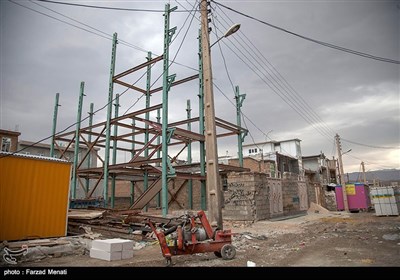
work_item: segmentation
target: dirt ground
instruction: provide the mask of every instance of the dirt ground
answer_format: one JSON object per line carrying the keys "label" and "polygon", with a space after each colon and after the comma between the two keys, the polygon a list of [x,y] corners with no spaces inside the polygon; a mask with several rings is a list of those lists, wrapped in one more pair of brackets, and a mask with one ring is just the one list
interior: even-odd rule
{"label": "dirt ground", "polygon": [[[236,250],[236,257],[231,260],[224,260],[215,256],[214,253],[206,253],[172,257],[172,266],[177,267],[245,267],[252,263],[258,267],[362,267],[370,266],[381,267],[395,266],[400,268],[400,216],[378,217],[372,212],[351,213],[339,212],[332,212],[316,213],[310,210],[307,215],[272,221],[260,221],[253,223],[245,223],[224,221],[224,228],[237,233],[232,240]],[[30,261],[22,259],[18,263],[17,267],[161,267],[166,266],[158,242],[145,242],[145,247],[134,251],[134,258],[112,262],[90,258],[87,248],[71,253],[49,255],[40,260]]]}

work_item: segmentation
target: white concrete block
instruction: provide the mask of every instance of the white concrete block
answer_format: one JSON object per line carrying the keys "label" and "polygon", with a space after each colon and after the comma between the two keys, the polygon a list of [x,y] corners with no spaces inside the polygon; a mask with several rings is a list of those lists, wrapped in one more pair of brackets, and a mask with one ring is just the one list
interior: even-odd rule
{"label": "white concrete block", "polygon": [[110,252],[122,251],[123,247],[123,243],[121,239],[108,239],[104,240],[93,240],[92,243],[92,248],[105,251]]}
{"label": "white concrete block", "polygon": [[133,250],[126,250],[122,251],[122,259],[128,259],[133,258]]}
{"label": "white concrete block", "polygon": [[90,257],[104,260],[108,261],[121,260],[122,258],[122,251],[112,252],[105,251],[93,248],[91,248],[90,251]]}
{"label": "white concrete block", "polygon": [[129,240],[116,238],[116,239],[113,240],[119,240],[121,242],[122,246],[122,251],[129,250],[133,250],[133,246],[134,244],[132,240]]}

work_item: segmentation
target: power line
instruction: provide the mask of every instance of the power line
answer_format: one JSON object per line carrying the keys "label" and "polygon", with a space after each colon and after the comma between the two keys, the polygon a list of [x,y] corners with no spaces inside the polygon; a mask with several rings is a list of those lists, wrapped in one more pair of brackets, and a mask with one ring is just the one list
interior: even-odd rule
{"label": "power line", "polygon": [[[35,4],[62,16],[71,20],[77,23],[81,24],[94,30],[105,35],[105,36],[102,35],[87,29],[70,23],[47,14],[26,6],[15,2],[12,0],[7,0],[10,2],[45,16],[66,24],[79,29],[98,36],[105,39],[110,40],[112,40],[112,35],[109,34],[105,32],[87,24],[66,15],[58,12],[52,9],[46,7],[37,3],[35,3]],[[124,40],[119,38],[118,41],[121,44],[129,47],[143,52],[148,53],[148,50],[146,50],[140,47],[130,43]],[[192,67],[178,62],[174,61],[174,64],[179,65],[184,67],[198,72],[198,69]],[[160,56],[153,52],[151,52],[158,56]],[[31,0],[29,0],[29,1],[33,3]]]}
{"label": "power line", "polygon": [[[48,3],[65,5],[77,7],[81,7],[88,8],[96,9],[115,10],[120,11],[139,12],[154,12],[161,13],[165,12],[164,10],[144,9],[136,9],[128,8],[112,7],[102,6],[90,5],[80,4],[63,2],[46,0],[34,0],[37,1],[44,2]],[[177,12],[186,12],[184,11],[174,11]]]}
{"label": "power line", "polygon": [[386,146],[379,146],[367,144],[365,144],[353,141],[347,139],[341,138],[343,141],[357,145],[358,145],[371,148],[382,149],[400,149],[400,146],[396,147],[392,146],[394,147]]}
{"label": "power line", "polygon": [[[182,40],[174,57],[170,64],[169,63],[168,68],[173,64],[184,42],[192,23],[195,13],[194,13],[187,29]],[[133,106],[137,104],[137,102],[146,94],[142,94],[133,105],[132,105],[126,110],[124,114],[126,114]],[[165,71],[163,71],[158,77],[150,86],[150,88],[162,77]],[[187,20],[191,14],[191,12],[187,17],[181,29],[171,43],[177,38],[184,25],[186,24]],[[193,7],[196,5],[197,1],[196,2]],[[151,68],[153,66],[152,64]],[[198,72],[198,69],[197,70]]]}
{"label": "power line", "polygon": [[107,37],[103,35],[99,34],[87,29],[81,27],[68,22],[57,18],[42,12],[36,10],[21,4],[13,1],[14,0],[7,0],[12,3],[20,6],[40,14],[58,21],[69,25],[82,30],[98,36],[104,38],[108,40],[112,40],[112,38]]}
{"label": "power line", "polygon": [[[91,116],[88,116],[70,125],[64,129],[54,134],[44,138],[21,149],[6,155],[0,157],[1,158],[13,155],[17,153],[19,153],[26,149],[34,146],[66,131],[79,123],[81,123],[90,117]],[[182,46],[187,34],[190,27],[192,21],[191,21],[189,26],[176,53],[172,62],[168,65],[167,70],[173,64]],[[108,102],[102,107],[93,112],[93,114],[95,114],[100,111],[107,107],[108,105],[116,100],[117,96],[116,96],[109,102]],[[19,5],[28,9],[53,18],[57,19],[53,17],[30,8],[20,4],[16,3],[11,0],[8,0],[11,2],[15,4]],[[143,78],[146,73],[145,71],[131,86],[135,85],[138,82]],[[126,88],[123,92],[119,94],[119,97],[122,97],[130,88],[130,87]],[[137,103],[144,95],[143,93],[136,101],[133,105],[137,104]],[[162,74],[159,76],[162,76],[166,70],[164,70]]]}
{"label": "power line", "polygon": [[[315,126],[315,117],[309,114],[302,104],[295,100],[292,93],[285,88],[279,80],[275,78],[276,74],[267,66],[268,70],[261,64],[260,59],[255,58],[248,49],[252,49],[248,47],[244,47],[235,37],[234,39],[238,42],[241,47],[240,48],[234,44],[233,45],[242,55],[238,55],[227,43],[223,42],[239,59],[249,67],[249,69],[259,76],[262,81],[276,94],[287,104],[295,111],[308,123],[322,135],[330,139],[333,137],[329,133],[322,128]],[[249,58],[244,52],[248,53],[252,59]],[[244,57],[252,66],[249,65],[243,58]],[[255,69],[261,72],[262,78],[260,75]],[[256,64],[260,65],[262,69],[258,66]],[[264,76],[268,81],[263,78]],[[274,75],[269,72],[271,71]]]}
{"label": "power line", "polygon": [[[308,104],[301,96],[287,81],[279,72],[247,37],[240,31],[239,32],[238,36],[234,36],[233,39],[239,43],[241,47],[240,49],[235,46],[239,51],[244,50],[248,53],[253,52],[254,54],[254,48],[260,53],[261,57],[256,54],[258,60],[250,54],[250,55],[271,77],[284,91],[290,95],[293,93],[295,97],[298,96],[297,100],[291,99],[296,102],[295,107],[297,103],[301,109],[303,113],[307,115],[311,119],[317,120],[323,126],[324,130],[324,134],[330,137],[329,133],[334,133],[333,131],[319,116]],[[355,144],[373,148],[384,149],[399,149],[400,147],[388,147],[376,146],[364,144],[344,139],[342,140]],[[270,67],[266,67],[279,79],[277,81],[268,70],[261,65],[262,58],[264,58],[267,62],[275,71],[273,71]],[[241,44],[236,38],[240,38],[246,45],[246,47]],[[247,44],[245,40],[240,36],[243,35],[251,45]],[[220,9],[225,16],[233,23],[233,21]],[[229,25],[224,18],[221,16],[219,17],[226,22]],[[239,56],[228,46],[240,59],[242,58]],[[217,21],[223,25],[217,18]],[[291,103],[293,104],[291,100],[287,99]],[[248,67],[252,70],[254,68]],[[259,70],[256,66],[255,69]],[[276,76],[275,72],[279,75]],[[284,84],[285,88],[281,85]],[[301,103],[298,103],[299,99]],[[304,108],[302,104],[304,104]],[[285,83],[282,82],[285,81]]]}
{"label": "power line", "polygon": [[376,56],[366,53],[353,50],[332,44],[328,43],[308,37],[288,30],[281,27],[277,26],[256,18],[252,16],[248,15],[229,7],[217,2],[213,0],[211,0],[211,1],[220,6],[231,11],[261,23],[273,28],[295,36],[315,43],[320,45],[341,51],[356,55],[363,57],[380,61],[385,62],[396,64],[400,64],[400,61]]}
{"label": "power line", "polygon": [[[264,61],[268,64],[264,64],[271,72],[277,79],[273,79],[282,86],[281,87],[285,88],[288,93],[296,99],[299,104],[306,112],[311,112],[310,116],[318,123],[325,129],[328,134],[335,134],[335,132],[331,129],[328,126],[322,119],[304,99],[293,87],[277,69],[254,44],[244,33],[239,30],[238,35],[232,38],[239,43],[245,51],[254,53],[257,58],[252,57],[261,65],[261,62]],[[230,17],[218,6],[219,10],[230,20],[231,24],[234,23]],[[247,46],[245,47],[241,44],[237,38],[241,39],[241,41]],[[225,21],[229,26],[229,24],[221,15],[221,19]],[[262,66],[264,70],[268,71]],[[219,14],[217,10],[217,14]]]}
{"label": "power line", "polygon": [[369,162],[371,161],[366,161],[360,158],[350,154],[346,153],[347,154],[343,154],[345,155],[361,161],[362,162],[366,163],[364,164],[374,165],[385,169],[389,168],[393,168],[393,166],[385,166],[377,163]]}

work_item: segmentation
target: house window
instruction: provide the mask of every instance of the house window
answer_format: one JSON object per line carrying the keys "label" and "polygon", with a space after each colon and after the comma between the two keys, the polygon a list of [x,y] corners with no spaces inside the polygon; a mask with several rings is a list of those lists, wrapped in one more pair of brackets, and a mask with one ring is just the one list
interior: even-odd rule
{"label": "house window", "polygon": [[1,150],[2,151],[6,152],[10,152],[11,146],[11,138],[7,137],[2,137]]}
{"label": "house window", "polygon": [[257,148],[253,148],[255,149],[249,149],[249,154],[257,153],[258,149],[257,151]]}

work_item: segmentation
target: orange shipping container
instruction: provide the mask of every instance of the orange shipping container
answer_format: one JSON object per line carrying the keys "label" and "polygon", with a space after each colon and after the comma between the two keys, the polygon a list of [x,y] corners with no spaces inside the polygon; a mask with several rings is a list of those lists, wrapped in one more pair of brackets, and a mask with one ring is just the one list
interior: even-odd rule
{"label": "orange shipping container", "polygon": [[71,168],[71,163],[67,161],[44,157],[23,155],[22,154],[0,153],[0,240],[19,240],[65,236],[67,231],[67,222]]}

